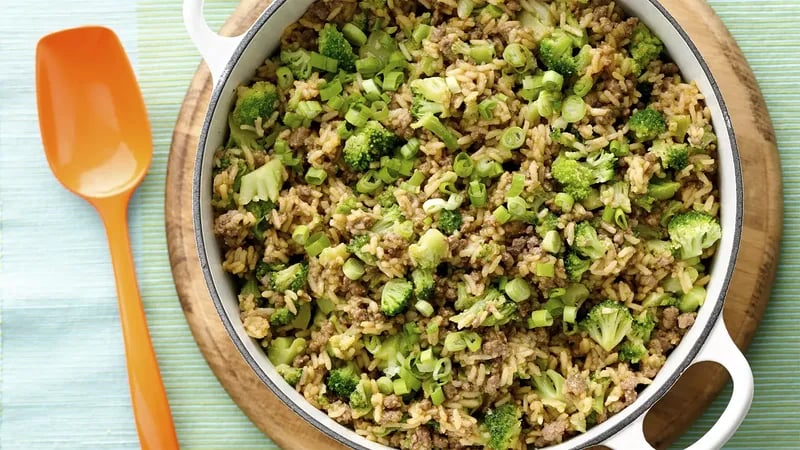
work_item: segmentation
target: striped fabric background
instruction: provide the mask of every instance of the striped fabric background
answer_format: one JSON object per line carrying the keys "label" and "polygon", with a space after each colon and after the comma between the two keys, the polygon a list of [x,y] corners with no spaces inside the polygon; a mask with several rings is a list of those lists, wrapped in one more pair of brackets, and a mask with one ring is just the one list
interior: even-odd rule
{"label": "striped fabric background", "polygon": [[[0,449],[108,449],[139,448],[130,410],[113,281],[101,226],[90,208],[60,188],[51,176],[43,158],[38,134],[32,78],[35,41],[48,31],[89,23],[112,26],[120,35],[135,65],[150,113],[154,133],[155,155],[149,176],[137,194],[131,208],[132,236],[140,284],[182,447],[189,449],[257,449],[278,448],[256,429],[231,401],[207,367],[192,338],[176,298],[169,270],[163,221],[164,180],[171,135],[181,101],[200,58],[182,28],[179,0],[30,0],[23,2],[0,1],[0,157]],[[756,377],[756,394],[751,412],[726,449],[800,449],[800,330],[799,278],[800,242],[800,48],[800,0],[709,0],[733,33],[753,67],[767,101],[778,137],[785,183],[785,236],[780,271],[767,314],[748,353]],[[674,448],[684,448],[710,426],[725,404],[725,394]],[[206,0],[206,15],[214,27],[219,26],[237,4],[235,0]]]}

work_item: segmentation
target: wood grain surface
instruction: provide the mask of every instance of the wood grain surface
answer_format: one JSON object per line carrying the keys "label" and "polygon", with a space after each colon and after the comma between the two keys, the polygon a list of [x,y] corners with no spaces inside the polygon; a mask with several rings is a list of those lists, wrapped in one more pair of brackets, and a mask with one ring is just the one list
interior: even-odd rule
{"label": "wood grain surface", "polygon": [[[744,175],[744,225],[740,252],[724,310],[724,317],[732,337],[743,350],[749,345],[767,304],[776,270],[782,226],[782,200],[781,175],[775,137],[766,107],[752,72],[729,32],[710,7],[703,0],[662,0],[662,4],[676,17],[704,55],[722,91],[731,116],[741,156]],[[334,449],[342,447],[294,414],[261,382],[236,349],[223,326],[207,290],[198,256],[192,218],[192,180],[198,140],[212,90],[210,74],[202,63],[190,85],[176,124],[168,166],[165,207],[168,245],[173,275],[184,312],[200,349],[214,372],[229,394],[256,426],[284,449]],[[691,368],[649,414],[645,422],[645,434],[656,448],[665,448],[686,430],[706,408],[728,380],[727,372],[713,364],[704,364]],[[221,30],[222,34],[235,35],[247,29],[265,8],[270,0],[244,0]]]}

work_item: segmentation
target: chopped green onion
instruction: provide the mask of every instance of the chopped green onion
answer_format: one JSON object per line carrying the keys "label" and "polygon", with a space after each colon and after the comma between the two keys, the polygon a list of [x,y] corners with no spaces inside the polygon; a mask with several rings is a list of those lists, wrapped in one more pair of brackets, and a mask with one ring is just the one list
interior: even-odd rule
{"label": "chopped green onion", "polygon": [[562,103],[562,117],[569,123],[575,123],[580,121],[586,116],[587,110],[587,106],[583,99],[576,95],[569,95]]}
{"label": "chopped green onion", "polygon": [[315,167],[310,167],[307,172],[305,176],[305,180],[308,184],[317,186],[323,184],[327,177],[327,173],[324,169]]}
{"label": "chopped green onion", "polygon": [[435,367],[433,371],[432,376],[435,381],[442,382],[449,379],[452,369],[452,363],[450,358],[445,357],[437,360]]}
{"label": "chopped green onion", "polygon": [[451,353],[453,353],[465,350],[467,347],[466,341],[463,336],[463,332],[449,332],[446,336],[444,342],[444,349]]}
{"label": "chopped green onion", "polygon": [[482,342],[482,338],[475,332],[464,332],[463,336],[467,346],[467,348],[470,352],[474,352],[479,350],[481,346]]}
{"label": "chopped green onion", "polygon": [[535,275],[541,277],[546,277],[551,278],[555,276],[555,264],[552,262],[540,262],[535,264]]}
{"label": "chopped green onion", "polygon": [[555,254],[561,251],[562,245],[563,244],[562,239],[558,231],[554,230],[550,230],[546,232],[542,242],[542,249],[552,254]]}
{"label": "chopped green onion", "polygon": [[475,169],[475,173],[478,177],[483,178],[493,178],[502,174],[503,170],[502,165],[496,161],[489,159],[480,159],[476,164]]}
{"label": "chopped green onion", "polygon": [[573,87],[573,93],[580,97],[585,97],[591,90],[594,84],[593,78],[589,75],[584,75],[576,81]]}
{"label": "chopped green onion", "polygon": [[522,197],[517,196],[515,197],[510,197],[506,199],[507,204],[506,206],[509,213],[512,219],[519,220],[523,220],[527,216],[528,208],[528,204]]}
{"label": "chopped green onion", "polygon": [[553,317],[549,311],[545,309],[541,310],[533,311],[528,321],[529,328],[534,328],[551,326],[553,323]]}
{"label": "chopped green onion", "polygon": [[322,112],[322,108],[321,104],[317,101],[302,101],[298,104],[297,111],[298,113],[308,120],[312,120],[318,116]]}
{"label": "chopped green onion", "polygon": [[380,100],[381,96],[381,92],[376,82],[372,79],[367,79],[362,82],[362,88],[364,91],[365,97],[369,102]]}
{"label": "chopped green onion", "polygon": [[557,193],[553,199],[554,205],[560,209],[561,211],[566,213],[571,211],[574,205],[574,198],[570,194],[564,193]]}
{"label": "chopped green onion", "polygon": [[431,403],[435,406],[441,405],[446,399],[441,386],[437,385],[430,394]]}
{"label": "chopped green onion", "polygon": [[411,392],[409,388],[404,380],[399,378],[392,381],[393,389],[394,394],[399,395],[405,395]]}
{"label": "chopped green onion", "polygon": [[287,112],[284,116],[283,120],[285,125],[292,129],[296,129],[302,126],[306,119],[303,115],[293,112]]}
{"label": "chopped green onion", "polygon": [[551,92],[560,92],[563,86],[564,81],[564,77],[559,73],[555,71],[549,70],[544,72],[542,81],[544,89]]}
{"label": "chopped green onion", "polygon": [[419,139],[415,138],[410,138],[400,149],[400,155],[405,159],[409,160],[415,158],[420,148],[420,143]]}
{"label": "chopped green onion", "polygon": [[520,97],[528,101],[534,101],[538,97],[540,93],[544,88],[544,82],[543,75],[538,75],[534,76],[527,76],[523,79],[522,84],[522,89],[519,93]]}
{"label": "chopped green onion", "polygon": [[357,47],[361,47],[366,43],[368,38],[366,34],[357,26],[351,23],[346,23],[342,29],[342,33],[347,40],[352,44]]}
{"label": "chopped green onion", "polygon": [[327,101],[327,105],[332,109],[338,111],[340,111],[342,108],[346,103],[345,99],[341,95],[337,95],[337,96],[332,97]]}
{"label": "chopped green onion", "polygon": [[614,212],[614,221],[616,225],[622,229],[628,229],[628,223],[627,216],[622,208],[616,208]]}
{"label": "chopped green onion", "polygon": [[512,67],[516,69],[524,68],[528,65],[531,56],[529,51],[519,43],[510,43],[505,49],[503,53],[503,59]]}
{"label": "chopped green onion", "polygon": [[529,283],[522,278],[518,277],[512,280],[507,282],[504,289],[506,294],[513,301],[518,303],[526,300],[530,297],[532,292]]}
{"label": "chopped green onion", "polygon": [[434,313],[434,308],[429,302],[422,300],[416,302],[415,307],[419,313],[426,317],[431,317]]}
{"label": "chopped green onion", "polygon": [[357,72],[365,78],[371,78],[377,74],[383,67],[381,60],[376,57],[372,56],[368,56],[368,57],[361,59],[356,60],[355,64]]}
{"label": "chopped green onion", "polygon": [[573,306],[564,306],[562,314],[563,321],[567,323],[575,323],[577,315],[577,307]]}
{"label": "chopped green onion", "polygon": [[614,208],[610,206],[606,206],[603,211],[602,218],[603,221],[607,223],[612,223],[614,219],[614,214],[615,210]]}
{"label": "chopped green onion", "polygon": [[383,376],[376,380],[377,387],[381,393],[385,395],[391,395],[394,391],[394,386],[392,381],[389,377]]}
{"label": "chopped green onion", "polygon": [[458,0],[457,7],[457,14],[459,18],[464,19],[468,18],[472,14],[474,7],[473,0]]}
{"label": "chopped green onion", "polygon": [[447,148],[452,151],[457,150],[459,147],[458,140],[449,128],[442,123],[439,118],[431,114],[426,114],[414,125],[411,127],[423,127],[441,139]]}
{"label": "chopped green onion", "polygon": [[371,115],[374,120],[381,121],[388,119],[389,115],[389,109],[387,103],[381,100],[377,101],[374,101],[370,107]]}
{"label": "chopped green onion", "polygon": [[503,10],[499,7],[495,5],[489,4],[482,9],[482,13],[486,13],[488,15],[492,18],[497,19],[503,16]]}
{"label": "chopped green onion", "polygon": [[401,86],[405,79],[405,73],[397,71],[399,72],[393,72],[387,73],[384,77],[382,86],[385,91],[396,91]]}
{"label": "chopped green onion", "polygon": [[509,188],[505,195],[506,198],[517,197],[521,195],[524,189],[525,176],[521,173],[517,173],[512,176],[512,180]]}
{"label": "chopped green onion", "polygon": [[277,85],[282,89],[288,89],[292,86],[294,81],[294,77],[291,71],[288,67],[282,66],[284,67],[279,67],[276,71]]}
{"label": "chopped green onion", "polygon": [[460,194],[452,193],[446,201],[440,198],[429,199],[423,203],[423,211],[427,214],[434,214],[444,209],[451,211],[458,209],[463,202],[463,198]]}
{"label": "chopped green onion", "polygon": [[487,201],[487,190],[485,184],[482,183],[476,180],[474,180],[469,183],[468,194],[471,204],[477,208],[483,207]]}
{"label": "chopped green onion", "polygon": [[380,169],[377,174],[377,178],[384,183],[388,185],[394,182],[399,178],[399,174],[397,170],[400,167],[395,165],[394,161],[389,165],[383,165]]}
{"label": "chopped green onion", "polygon": [[429,25],[423,23],[419,23],[413,31],[411,36],[413,40],[417,43],[421,43],[421,42],[429,37],[431,33],[433,28]]}
{"label": "chopped green onion", "polygon": [[511,219],[511,215],[505,207],[505,206],[501,205],[493,211],[493,215],[496,221],[501,224],[505,224]]}
{"label": "chopped green onion", "polygon": [[[364,347],[369,353],[374,355],[379,350],[381,345],[381,341],[379,337],[375,335],[364,336]],[[333,305],[330,310],[325,314],[327,314],[333,311]]]}
{"label": "chopped green onion", "polygon": [[342,121],[337,127],[337,132],[338,136],[342,139],[347,139],[352,136],[352,135],[354,131],[350,129],[347,122],[346,121]]}
{"label": "chopped green onion", "polygon": [[363,194],[369,194],[374,192],[381,188],[383,184],[379,178],[376,170],[370,170],[365,173],[357,183],[356,186],[356,191]]}
{"label": "chopped green onion", "polygon": [[345,120],[355,126],[360,128],[364,126],[369,120],[371,116],[371,111],[369,107],[363,104],[356,104],[352,105],[345,115]]}
{"label": "chopped green onion", "polygon": [[469,177],[472,173],[474,169],[475,165],[474,160],[467,153],[461,152],[455,157],[453,165],[454,171],[458,177],[465,178]]}
{"label": "chopped green onion", "polygon": [[495,54],[495,49],[492,43],[484,41],[473,41],[470,47],[469,52],[470,57],[478,64],[485,64],[493,61]]}
{"label": "chopped green onion", "polygon": [[500,139],[500,148],[507,150],[515,150],[523,146],[525,142],[526,134],[522,128],[518,127],[510,127],[503,132]]}
{"label": "chopped green onion", "polygon": [[493,111],[497,105],[497,101],[493,98],[487,98],[479,103],[478,106],[479,115],[484,119],[489,120],[493,119]]}
{"label": "chopped green onion", "polygon": [[357,258],[351,257],[344,262],[343,268],[343,272],[346,277],[351,280],[357,280],[361,278],[365,273],[365,268],[363,263]]}
{"label": "chopped green onion", "polygon": [[338,68],[338,61],[332,58],[324,56],[316,52],[310,52],[310,63],[311,67],[321,70],[333,73],[337,72]]}
{"label": "chopped green onion", "polygon": [[402,381],[406,384],[407,388],[414,391],[418,390],[421,386],[421,382],[414,373],[411,369],[410,365],[407,367],[401,367],[399,374]]}
{"label": "chopped green onion", "polygon": [[425,175],[422,171],[416,170],[409,180],[407,182],[409,185],[418,187],[422,185],[422,184],[425,180]]}
{"label": "chopped green onion", "polygon": [[414,224],[411,220],[407,220],[400,223],[394,230],[397,235],[407,240],[411,239],[414,235]]}
{"label": "chopped green onion", "polygon": [[300,245],[304,245],[307,243],[310,233],[309,227],[305,225],[298,225],[294,230],[292,234],[292,240]]}
{"label": "chopped green onion", "polygon": [[329,247],[331,243],[329,238],[323,232],[319,232],[311,235],[308,239],[304,247],[307,254],[311,257],[315,257],[322,253],[323,250]]}
{"label": "chopped green onion", "polygon": [[540,116],[543,117],[549,117],[553,115],[554,111],[554,99],[553,95],[548,91],[544,90],[539,93],[537,100],[536,99],[535,103]]}
{"label": "chopped green onion", "polygon": [[319,90],[320,96],[321,101],[327,101],[336,96],[342,93],[343,89],[341,82],[337,79],[328,82]]}

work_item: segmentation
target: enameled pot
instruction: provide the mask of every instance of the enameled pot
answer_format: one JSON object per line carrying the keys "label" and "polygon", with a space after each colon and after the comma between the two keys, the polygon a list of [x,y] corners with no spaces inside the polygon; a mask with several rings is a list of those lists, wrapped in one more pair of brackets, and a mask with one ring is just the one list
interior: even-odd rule
{"label": "enameled pot", "polygon": [[[728,405],[716,423],[691,449],[704,450],[719,448],[730,438],[747,414],[753,397],[753,377],[747,361],[727,333],[721,312],[739,248],[743,210],[742,173],[732,125],[719,88],[701,54],[675,19],[655,0],[618,0],[619,4],[630,14],[639,18],[663,40],[668,54],[677,63],[686,79],[695,80],[706,99],[718,138],[719,185],[721,208],[722,237],[710,271],[711,280],[707,287],[708,298],[700,309],[695,323],[669,357],[652,384],[643,390],[635,402],[603,423],[550,449],[555,450],[578,449],[594,445],[604,445],[616,450],[631,449],[652,449],[643,436],[643,423],[647,413],[689,367],[700,361],[714,361],[725,367],[733,380],[733,393]],[[200,137],[194,175],[193,198],[194,228],[205,279],[216,308],[234,343],[250,366],[268,388],[300,416],[327,435],[349,447],[357,449],[382,449],[386,447],[367,440],[331,419],[323,412],[313,407],[278,375],[259,344],[247,335],[240,319],[236,288],[230,277],[222,270],[222,258],[213,230],[213,211],[211,205],[213,152],[224,142],[227,131],[227,116],[235,99],[235,87],[246,82],[263,62],[278,46],[284,28],[300,18],[314,0],[274,0],[245,34],[235,37],[222,37],[210,30],[202,18],[202,0],[184,0],[184,20],[190,35],[211,70],[214,88]]]}

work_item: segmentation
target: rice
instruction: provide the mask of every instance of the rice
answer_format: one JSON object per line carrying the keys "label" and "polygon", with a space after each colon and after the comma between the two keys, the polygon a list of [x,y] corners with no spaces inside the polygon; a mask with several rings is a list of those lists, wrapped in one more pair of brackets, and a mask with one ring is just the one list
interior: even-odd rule
{"label": "rice", "polygon": [[[382,182],[373,190],[359,189],[364,173],[344,161],[344,147],[357,128],[344,122],[347,109],[319,98],[335,76],[317,69],[282,86],[279,77],[287,64],[278,52],[258,69],[252,81],[238,90],[240,100],[256,82],[278,85],[275,111],[232,130],[230,143],[216,152],[212,189],[216,233],[224,258],[221,266],[243,287],[238,300],[245,331],[264,347],[278,367],[280,373],[315,407],[367,439],[400,448],[480,448],[491,444],[486,422],[493,411],[512,407],[519,422],[518,435],[502,448],[546,447],[580,434],[626,408],[648,386],[694,321],[697,305],[687,308],[682,299],[700,292],[710,279],[704,270],[716,247],[705,246],[699,258],[682,258],[666,227],[673,217],[691,210],[718,216],[716,141],[702,93],[662,54],[645,64],[631,56],[638,21],[607,0],[553,2],[543,0],[475,1],[472,15],[458,17],[456,0],[382,1],[318,0],[299,21],[285,29],[281,51],[318,51],[317,36],[327,22],[339,27],[364,20],[371,26],[390,31],[406,61],[402,83],[382,97],[386,114],[370,113],[398,139],[397,148],[414,138],[420,142],[411,167],[424,181],[410,186],[411,172]],[[570,59],[583,61],[572,75],[567,73],[548,114],[542,114],[541,94],[525,95],[523,79],[546,71],[539,46],[555,25],[579,40]],[[606,301],[616,302],[640,323],[652,320],[655,327],[641,343],[644,353],[634,362],[624,346],[635,341],[630,332],[607,351],[589,330],[589,314]],[[615,162],[610,178],[594,182],[595,193],[563,206],[565,186],[552,170],[556,158],[572,158],[584,164],[610,154]],[[462,196],[455,209],[460,220],[446,238],[447,251],[436,270],[422,267],[409,249],[430,229],[444,229],[443,212],[422,209],[428,200],[448,201],[452,193]],[[447,80],[449,92],[440,119],[452,134],[456,150],[438,134],[416,124],[413,80],[434,77]],[[398,314],[387,314],[381,292],[389,280],[408,280],[419,269],[436,282],[430,298],[415,298]],[[276,160],[281,161],[280,191],[274,200],[241,198],[248,176]],[[629,118],[648,107],[664,116],[667,127],[655,139],[635,139]],[[591,78],[591,88],[582,96],[586,114],[569,122],[560,108],[580,78]],[[488,176],[456,177],[455,156],[461,152],[500,170]],[[349,398],[329,386],[332,373],[345,367],[355,370],[359,378]],[[673,167],[655,149],[658,141],[690,148],[684,165]],[[340,98],[362,97],[373,80],[357,73],[342,83]],[[512,44],[526,48],[538,66],[517,71],[503,53]],[[318,114],[289,126],[290,117],[301,102],[317,102]],[[521,217],[503,218],[502,210],[511,211],[508,192],[516,188],[527,209]],[[481,63],[462,53],[465,45],[492,46],[494,56]],[[602,252],[593,256],[581,248],[587,223],[595,230]],[[520,278],[530,286],[530,296],[512,303],[507,283]],[[485,205],[475,206],[467,192],[472,180],[486,186]],[[504,132],[518,126],[524,138],[520,148],[503,147]],[[302,285],[285,285],[276,280],[292,268],[302,268]],[[478,340],[474,348],[447,348],[454,335]],[[677,182],[674,194],[654,197],[654,184]],[[426,38],[408,39],[422,21],[431,28]],[[577,289],[587,293],[572,305],[561,297]],[[371,162],[376,177],[393,156]],[[574,278],[573,255],[586,264],[585,271]],[[312,167],[326,176],[313,184],[305,174]],[[425,352],[439,365],[435,372],[420,361]],[[545,310],[550,320],[530,322]],[[468,301],[486,306],[472,313]],[[364,273],[347,275],[353,265]]]}

